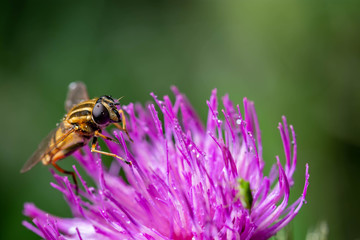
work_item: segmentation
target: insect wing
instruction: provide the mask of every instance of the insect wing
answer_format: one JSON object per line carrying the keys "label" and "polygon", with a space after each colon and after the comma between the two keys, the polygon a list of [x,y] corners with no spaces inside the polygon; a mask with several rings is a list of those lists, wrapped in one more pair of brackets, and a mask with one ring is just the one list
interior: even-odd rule
{"label": "insect wing", "polygon": [[73,82],[69,84],[69,88],[67,97],[65,103],[65,109],[67,112],[75,105],[79,104],[79,103],[90,99],[89,98],[87,91],[86,86],[83,82]]}
{"label": "insect wing", "polygon": [[[22,173],[26,172],[36,165],[36,164],[40,162],[45,155],[49,153],[61,143],[68,135],[74,131],[74,128],[72,128],[64,129],[64,126],[62,122],[58,127],[52,130],[47,136],[47,137],[42,140],[37,149],[24,165],[20,171]],[[62,136],[56,140],[56,136],[59,129],[62,129]]]}

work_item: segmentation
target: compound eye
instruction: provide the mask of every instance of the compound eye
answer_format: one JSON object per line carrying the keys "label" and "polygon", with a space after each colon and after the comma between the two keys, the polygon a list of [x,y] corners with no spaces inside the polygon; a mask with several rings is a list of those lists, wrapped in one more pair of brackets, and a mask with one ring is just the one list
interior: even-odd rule
{"label": "compound eye", "polygon": [[94,121],[98,124],[102,125],[106,124],[111,121],[110,120],[109,112],[108,111],[104,105],[100,103],[96,103],[93,109],[92,113]]}

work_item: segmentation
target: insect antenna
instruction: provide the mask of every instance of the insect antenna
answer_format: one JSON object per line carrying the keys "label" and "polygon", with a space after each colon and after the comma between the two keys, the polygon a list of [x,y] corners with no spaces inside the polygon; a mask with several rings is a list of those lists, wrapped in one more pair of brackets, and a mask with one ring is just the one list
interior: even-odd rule
{"label": "insect antenna", "polygon": [[116,103],[113,104],[115,105],[120,105],[120,100],[125,97],[123,96],[119,98],[118,98]]}

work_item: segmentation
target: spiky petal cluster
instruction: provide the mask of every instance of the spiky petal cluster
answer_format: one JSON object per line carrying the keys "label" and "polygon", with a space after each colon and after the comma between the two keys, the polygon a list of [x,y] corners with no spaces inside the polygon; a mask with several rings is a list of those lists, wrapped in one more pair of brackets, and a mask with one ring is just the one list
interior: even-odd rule
{"label": "spiky petal cluster", "polygon": [[[85,147],[83,153],[78,152],[74,155],[86,171],[95,181],[97,188],[89,187],[74,168],[82,185],[79,195],[75,195],[74,188],[67,178],[53,173],[56,181],[52,186],[62,192],[70,207],[74,217],[69,219],[52,216],[38,209],[32,204],[25,204],[24,214],[33,219],[34,225],[26,221],[22,223],[44,239],[268,239],[293,219],[303,205],[308,185],[308,166],[306,166],[305,183],[303,192],[299,199],[292,204],[288,204],[290,187],[294,183],[292,178],[296,165],[296,142],[293,127],[289,130],[285,117],[279,127],[285,154],[285,166],[283,167],[278,159],[268,177],[263,175],[262,147],[259,126],[253,103],[244,98],[243,115],[239,106],[234,106],[227,96],[223,97],[223,110],[218,113],[218,101],[215,89],[207,103],[209,110],[206,126],[202,124],[197,115],[185,97],[174,87],[175,103],[166,96],[160,101],[153,93],[152,95],[161,114],[159,117],[155,104],[151,104],[144,108],[138,104],[133,104],[123,107],[128,114],[128,128],[134,143],[125,142],[125,138],[121,132],[113,131],[114,136],[121,142],[121,146],[111,142],[107,142],[110,151],[126,158],[134,163],[131,167],[115,159],[108,170],[103,166],[99,155],[91,153],[89,148]],[[251,206],[244,206],[239,198],[239,178],[249,183],[252,201]],[[125,173],[128,184],[119,174],[121,167]]]}

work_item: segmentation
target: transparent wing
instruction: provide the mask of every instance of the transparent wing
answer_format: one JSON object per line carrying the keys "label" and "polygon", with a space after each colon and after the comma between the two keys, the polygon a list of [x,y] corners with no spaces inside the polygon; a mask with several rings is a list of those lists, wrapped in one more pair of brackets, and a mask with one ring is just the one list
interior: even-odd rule
{"label": "transparent wing", "polygon": [[76,105],[81,102],[87,100],[89,100],[89,97],[87,92],[86,85],[82,82],[73,82],[69,84],[69,88],[67,97],[65,103],[65,109],[67,113],[74,105]]}
{"label": "transparent wing", "polygon": [[[72,128],[64,129],[64,127],[62,123],[58,126],[58,127],[52,130],[47,136],[47,137],[42,140],[38,147],[38,148],[27,161],[19,172],[23,173],[29,170],[42,160],[43,157],[50,152],[60,144],[68,135],[74,131],[74,128]],[[61,135],[62,136],[57,139],[56,140],[56,136],[59,129],[61,131]]]}

